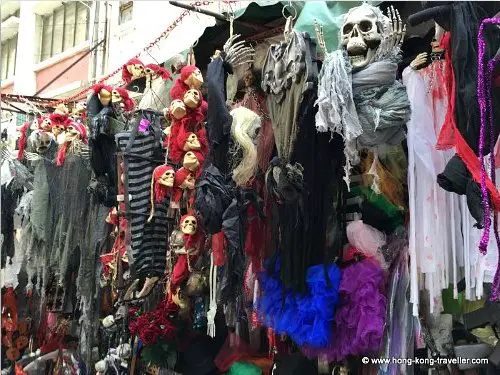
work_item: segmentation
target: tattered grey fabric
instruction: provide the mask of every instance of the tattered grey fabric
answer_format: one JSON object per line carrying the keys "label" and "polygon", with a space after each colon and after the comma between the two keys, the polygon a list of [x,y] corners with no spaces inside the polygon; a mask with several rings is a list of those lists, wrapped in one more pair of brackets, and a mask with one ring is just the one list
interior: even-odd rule
{"label": "tattered grey fabric", "polygon": [[411,109],[405,86],[396,80],[397,64],[388,60],[373,63],[352,76],[353,95],[359,119],[363,132],[358,138],[358,147],[370,147],[382,144],[397,145],[405,138],[404,126],[410,117]]}
{"label": "tattered grey fabric", "polygon": [[364,132],[359,121],[353,97],[351,78],[351,67],[346,52],[342,50],[337,50],[327,55],[319,75],[318,94],[318,98],[315,103],[318,107],[318,111],[315,117],[317,132],[325,132],[338,133],[344,138],[344,152],[346,160],[344,179],[349,187],[349,181],[348,177],[350,173],[351,167],[359,162],[359,158],[357,153],[355,140]]}
{"label": "tattered grey fabric", "polygon": [[319,132],[329,131],[341,134],[345,141],[345,150],[346,162],[344,179],[349,187],[349,177],[351,166],[359,163],[359,157],[356,150],[365,147],[373,147],[384,144],[391,145],[398,145],[405,137],[404,126],[410,117],[411,110],[405,86],[396,80],[397,64],[392,58],[372,63],[363,69],[350,75],[350,66],[343,51],[336,51],[328,55],[322,68],[320,75],[319,96],[317,102],[319,109],[316,118],[316,125]]}
{"label": "tattered grey fabric", "polygon": [[[91,174],[90,167],[87,160],[77,155],[68,155],[64,163],[56,172],[60,177],[51,195],[51,203],[55,208],[54,215],[51,220],[54,228],[51,244],[50,260],[51,270],[57,274],[61,283],[65,281],[69,269],[77,266],[80,260],[93,250],[88,248],[88,241],[86,237],[90,205],[90,194],[88,190]],[[55,184],[51,180],[50,189]],[[80,257],[75,256],[80,253]]]}
{"label": "tattered grey fabric", "polygon": [[289,161],[293,152],[298,130],[298,123],[297,119],[304,92],[314,87],[317,78],[316,51],[315,45],[307,33],[293,31],[290,35],[289,43],[283,42],[270,46],[264,65],[262,75],[262,88],[267,95],[267,100],[269,115],[272,121],[278,156]]}

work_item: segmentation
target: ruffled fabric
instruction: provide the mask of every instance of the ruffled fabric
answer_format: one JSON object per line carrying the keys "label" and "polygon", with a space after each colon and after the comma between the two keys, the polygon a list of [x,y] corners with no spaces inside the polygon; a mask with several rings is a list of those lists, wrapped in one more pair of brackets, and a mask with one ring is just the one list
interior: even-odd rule
{"label": "ruffled fabric", "polygon": [[386,238],[385,234],[365,223],[361,219],[347,223],[346,232],[349,243],[369,258],[374,258],[382,268],[386,269],[387,265],[383,256],[380,250],[386,243]]}
{"label": "ruffled fabric", "polygon": [[326,357],[328,361],[341,361],[350,355],[354,356],[376,354],[380,352],[382,348],[386,311],[387,299],[384,293],[384,272],[380,266],[369,259],[365,259],[346,268],[342,269],[342,278],[339,291],[340,297],[340,304],[336,311],[334,323],[329,346],[325,349],[319,349],[309,346],[302,348],[303,352],[310,357],[321,355]]}
{"label": "ruffled fabric", "polygon": [[277,334],[286,333],[294,342],[300,346],[308,345],[314,348],[323,348],[328,346],[335,309],[339,300],[339,288],[341,276],[339,268],[335,265],[316,265],[308,268],[306,281],[309,291],[308,295],[299,295],[283,290],[279,280],[280,270],[279,262],[277,262],[274,272],[271,276],[266,272],[260,273],[260,281],[264,295],[257,301],[256,310],[262,323],[275,330]]}

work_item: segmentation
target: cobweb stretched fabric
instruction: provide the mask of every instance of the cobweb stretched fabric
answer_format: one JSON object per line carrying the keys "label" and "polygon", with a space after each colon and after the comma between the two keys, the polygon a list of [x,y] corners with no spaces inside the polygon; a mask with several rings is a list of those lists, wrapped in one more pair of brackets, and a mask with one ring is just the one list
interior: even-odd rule
{"label": "cobweb stretched fabric", "polygon": [[58,179],[53,179],[49,185],[51,192],[50,200],[53,207],[51,223],[54,229],[52,237],[48,237],[52,242],[46,241],[51,246],[50,259],[51,268],[59,277],[59,282],[64,282],[68,269],[77,265],[78,259],[74,256],[79,252],[81,254],[89,252],[86,235],[87,231],[87,223],[90,206],[90,194],[88,190],[91,174],[90,166],[87,160],[77,155],[67,155],[64,164],[54,172],[59,175]]}
{"label": "cobweb stretched fabric", "polygon": [[328,347],[319,349],[307,345],[301,349],[308,357],[324,356],[328,361],[341,361],[351,355],[377,355],[382,349],[387,301],[383,291],[384,285],[384,271],[376,262],[366,259],[342,269],[342,278],[339,290],[339,304],[335,312],[333,327],[329,331]]}

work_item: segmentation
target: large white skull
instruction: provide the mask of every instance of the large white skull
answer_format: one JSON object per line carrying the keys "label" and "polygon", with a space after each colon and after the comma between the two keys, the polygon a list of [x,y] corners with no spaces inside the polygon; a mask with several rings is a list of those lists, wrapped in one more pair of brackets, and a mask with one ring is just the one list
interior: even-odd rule
{"label": "large white skull", "polygon": [[346,49],[353,68],[363,68],[374,61],[378,49],[383,39],[383,20],[379,17],[384,17],[379,8],[366,4],[350,9],[350,11],[345,16],[341,31],[341,45]]}

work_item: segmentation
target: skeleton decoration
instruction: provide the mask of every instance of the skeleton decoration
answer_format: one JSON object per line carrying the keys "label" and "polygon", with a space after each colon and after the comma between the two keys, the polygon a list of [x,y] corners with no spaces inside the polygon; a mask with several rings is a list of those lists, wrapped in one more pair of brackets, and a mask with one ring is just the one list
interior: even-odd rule
{"label": "skeleton decoration", "polygon": [[40,130],[34,130],[30,135],[29,140],[30,146],[30,150],[40,155],[44,155],[48,151],[51,146],[56,140],[54,134]]}
{"label": "skeleton decoration", "polygon": [[57,157],[56,161],[56,165],[59,166],[63,165],[68,152],[82,156],[88,155],[87,136],[87,132],[86,127],[82,124],[78,122],[74,121],[69,121],[65,130],[64,137],[64,142],[59,148]]}
{"label": "skeleton decoration", "polygon": [[115,87],[112,91],[112,104],[124,111],[127,112],[131,111],[135,106],[135,103],[133,99],[131,99],[127,90],[123,88],[119,87]]}
{"label": "skeleton decoration", "polygon": [[174,119],[179,120],[183,118],[186,114],[186,108],[185,104],[182,100],[178,99],[172,101],[168,110],[168,114]]}
{"label": "skeleton decoration", "polygon": [[183,146],[183,151],[196,151],[201,149],[201,145],[199,140],[196,134],[194,133],[189,133],[189,134]]}
{"label": "skeleton decoration", "polygon": [[165,164],[160,166],[155,169],[152,176],[151,187],[151,207],[153,213],[154,203],[162,203],[165,199],[167,195],[171,193],[174,186],[175,174],[174,169],[170,166]]}
{"label": "skeleton decoration", "polygon": [[235,34],[228,39],[224,45],[222,52],[218,50],[214,53],[212,59],[216,58],[220,56],[228,63],[234,68],[246,64],[252,63],[255,51],[252,47],[245,46],[246,41],[242,40],[243,41],[234,42],[242,35],[238,34]]}
{"label": "skeleton decoration", "polygon": [[184,155],[183,162],[183,167],[188,170],[194,173],[197,175],[203,164],[204,158],[204,157],[200,152],[194,151],[189,151]]}
{"label": "skeleton decoration", "polygon": [[391,6],[388,10],[388,16],[385,16],[379,8],[363,3],[361,6],[350,9],[345,16],[341,31],[341,45],[346,50],[352,65],[353,69],[360,69],[365,67],[373,62],[397,55],[399,51],[393,47],[399,47],[404,38],[406,27],[402,23],[398,10]]}
{"label": "skeleton decoration", "polygon": [[[238,160],[233,160],[234,168],[232,172],[232,177],[238,187],[248,187],[247,185],[252,182],[256,172],[258,164],[256,143],[259,130],[261,126],[261,119],[256,113],[244,107],[240,107],[231,111],[231,115],[233,119],[231,130],[231,134],[234,141],[234,146],[231,154]],[[239,158],[240,150],[242,155],[241,160]]]}
{"label": "skeleton decoration", "polygon": [[172,80],[172,76],[168,70],[158,65],[154,64],[147,64],[144,71],[147,79],[151,81],[159,77],[160,77],[164,80]]}
{"label": "skeleton decoration", "polygon": [[102,106],[106,107],[109,106],[112,100],[112,96],[113,88],[104,84],[100,83],[102,84],[97,84],[93,86],[93,91],[95,95],[97,95],[98,99]]}
{"label": "skeleton decoration", "polygon": [[70,113],[70,118],[75,121],[83,122],[86,120],[87,116],[87,106],[86,102],[78,102],[73,108],[71,114]]}
{"label": "skeleton decoration", "polygon": [[181,220],[180,224],[180,228],[182,232],[186,235],[192,235],[196,234],[197,230],[197,220],[195,216],[191,215],[185,215],[183,219]]}
{"label": "skeleton decoration", "polygon": [[171,99],[173,100],[178,99],[183,100],[184,95],[187,90],[194,89],[199,90],[203,84],[204,80],[200,70],[195,65],[190,65],[182,67],[180,76],[175,82],[173,86],[170,91]]}
{"label": "skeleton decoration", "polygon": [[193,191],[195,187],[195,179],[192,172],[185,168],[181,168],[175,173],[174,188],[175,188],[173,198],[172,200],[177,204],[179,203],[183,195],[184,191]]}
{"label": "skeleton decoration", "polygon": [[145,73],[144,65],[138,58],[133,58],[128,61],[122,68],[122,80],[127,84],[139,78],[143,77]]}
{"label": "skeleton decoration", "polygon": [[168,93],[167,85],[168,85],[167,81],[172,79],[170,74],[166,69],[155,64],[148,64],[145,69],[146,85],[143,96],[138,104],[138,109],[152,109],[156,111],[161,111],[170,104],[170,99]]}
{"label": "skeleton decoration", "polygon": [[54,135],[59,143],[63,143],[64,141],[64,133],[68,123],[71,121],[67,115],[55,112],[50,115],[51,130]]}
{"label": "skeleton decoration", "polygon": [[50,118],[50,116],[44,116],[38,119],[38,125],[37,129],[39,129],[47,132],[51,132],[52,130],[52,122]]}
{"label": "skeleton decoration", "polygon": [[[404,37],[405,30],[398,11],[390,7],[386,17],[379,8],[364,3],[360,6],[353,8],[345,15],[340,37],[340,50],[327,54],[322,67],[318,88],[318,111],[316,115],[316,128],[320,132],[340,133],[344,139],[346,163],[344,179],[349,187],[349,176],[351,168],[360,162],[358,149],[378,147],[383,145],[398,146],[405,137],[404,126],[410,117],[410,106],[405,88],[396,78],[398,63],[400,56],[400,45]],[[379,159],[374,158],[374,167]],[[375,175],[373,181],[379,181]],[[376,183],[373,188],[378,189]]]}

